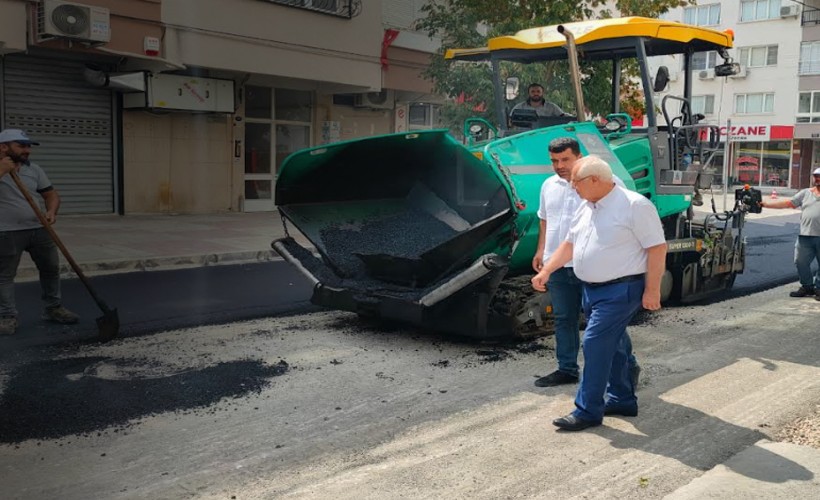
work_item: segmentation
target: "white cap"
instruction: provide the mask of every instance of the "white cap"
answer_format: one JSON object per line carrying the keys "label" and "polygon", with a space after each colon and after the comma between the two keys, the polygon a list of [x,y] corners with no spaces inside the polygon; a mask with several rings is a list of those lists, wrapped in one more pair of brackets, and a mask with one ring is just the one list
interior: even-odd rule
{"label": "white cap", "polygon": [[16,142],[27,145],[39,145],[39,142],[32,141],[26,134],[23,130],[19,129],[5,129],[0,132],[0,143]]}
{"label": "white cap", "polygon": [[816,167],[812,173],[812,175],[820,175],[820,167],[817,168]]}

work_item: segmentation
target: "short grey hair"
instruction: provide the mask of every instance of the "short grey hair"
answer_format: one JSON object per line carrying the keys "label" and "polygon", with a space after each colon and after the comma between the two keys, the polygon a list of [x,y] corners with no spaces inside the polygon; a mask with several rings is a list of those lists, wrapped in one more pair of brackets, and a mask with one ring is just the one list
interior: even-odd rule
{"label": "short grey hair", "polygon": [[576,166],[578,166],[577,175],[580,179],[589,176],[595,176],[604,181],[611,181],[613,178],[613,174],[610,165],[605,161],[599,157],[594,155],[588,155],[576,161]]}

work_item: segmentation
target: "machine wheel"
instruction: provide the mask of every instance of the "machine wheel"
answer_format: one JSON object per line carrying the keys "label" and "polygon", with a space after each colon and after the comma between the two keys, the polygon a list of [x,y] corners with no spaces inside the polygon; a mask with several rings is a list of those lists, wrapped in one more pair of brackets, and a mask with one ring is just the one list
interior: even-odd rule
{"label": "machine wheel", "polygon": [[738,273],[734,272],[732,272],[726,277],[725,286],[725,290],[728,291],[732,289],[733,287]]}

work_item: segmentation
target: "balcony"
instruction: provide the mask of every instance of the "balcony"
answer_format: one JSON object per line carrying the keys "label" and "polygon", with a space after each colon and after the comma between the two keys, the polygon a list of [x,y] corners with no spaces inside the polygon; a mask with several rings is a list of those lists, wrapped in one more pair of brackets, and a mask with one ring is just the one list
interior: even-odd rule
{"label": "balcony", "polygon": [[362,6],[362,0],[260,0],[262,1],[315,12],[332,16],[350,19],[357,16],[361,12]]}
{"label": "balcony", "polygon": [[802,13],[801,26],[813,26],[820,25],[820,9],[804,8]]}

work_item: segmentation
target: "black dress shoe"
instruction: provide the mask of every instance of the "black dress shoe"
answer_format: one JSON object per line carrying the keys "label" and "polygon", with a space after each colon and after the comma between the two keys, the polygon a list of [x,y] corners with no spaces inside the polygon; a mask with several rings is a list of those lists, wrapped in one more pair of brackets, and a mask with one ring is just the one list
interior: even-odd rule
{"label": "black dress shoe", "polygon": [[609,416],[617,416],[634,417],[638,415],[638,407],[619,407],[614,405],[612,406],[606,406],[604,410],[604,415]]}
{"label": "black dress shoe", "polygon": [[789,297],[795,297],[799,298],[802,297],[806,297],[816,295],[815,287],[811,286],[801,286],[800,288],[794,291],[789,293]]}
{"label": "black dress shoe", "polygon": [[578,382],[579,378],[576,376],[560,371],[556,371],[548,375],[535,380],[534,385],[538,387],[549,387],[568,384],[574,384]]}
{"label": "black dress shoe", "polygon": [[580,431],[587,428],[601,425],[601,422],[590,421],[578,418],[572,414],[554,420],[553,424],[561,429],[569,431]]}

